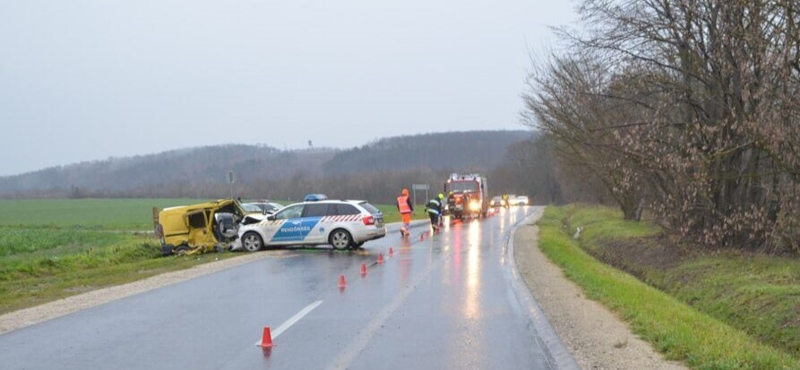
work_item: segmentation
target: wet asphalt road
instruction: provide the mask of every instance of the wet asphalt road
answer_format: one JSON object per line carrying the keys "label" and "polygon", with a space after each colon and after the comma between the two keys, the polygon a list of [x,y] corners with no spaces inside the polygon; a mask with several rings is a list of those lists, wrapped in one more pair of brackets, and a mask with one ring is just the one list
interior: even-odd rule
{"label": "wet asphalt road", "polygon": [[[363,252],[334,252],[327,249],[268,252],[274,256],[127,298],[19,330],[0,336],[0,367],[4,369],[450,369],[550,369],[545,355],[528,323],[528,314],[514,297],[505,245],[514,226],[536,210],[536,206],[507,209],[486,220],[450,224],[438,235],[419,240],[427,226],[415,227],[407,241],[401,238],[395,225],[385,238],[365,244]],[[274,338],[275,346],[268,351],[254,345],[266,324],[274,330],[304,309],[312,310]],[[340,274],[344,274],[348,284],[342,291],[337,285]],[[362,262],[368,265],[368,274],[362,278],[360,271]],[[379,265],[375,262],[379,253],[384,253],[385,263]],[[390,246],[395,256],[386,255]]]}

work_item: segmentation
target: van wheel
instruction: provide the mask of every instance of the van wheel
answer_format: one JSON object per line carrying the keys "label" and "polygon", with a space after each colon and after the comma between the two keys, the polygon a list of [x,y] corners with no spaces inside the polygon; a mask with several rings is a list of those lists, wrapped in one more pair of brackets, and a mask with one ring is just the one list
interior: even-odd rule
{"label": "van wheel", "polygon": [[186,244],[182,244],[174,248],[173,253],[178,256],[184,256],[188,254],[191,250],[191,248]]}
{"label": "van wheel", "polygon": [[338,250],[342,250],[347,248],[351,246],[353,242],[352,238],[349,232],[343,229],[336,229],[330,234],[329,239],[329,244],[331,244],[334,249]]}
{"label": "van wheel", "polygon": [[246,233],[242,237],[242,244],[245,250],[249,252],[255,252],[261,250],[264,244],[262,239],[260,235],[255,232],[251,231]]}

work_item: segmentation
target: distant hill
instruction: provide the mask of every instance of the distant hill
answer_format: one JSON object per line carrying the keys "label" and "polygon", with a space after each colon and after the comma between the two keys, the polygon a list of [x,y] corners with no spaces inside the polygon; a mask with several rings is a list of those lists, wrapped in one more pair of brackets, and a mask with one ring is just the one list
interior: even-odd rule
{"label": "distant hill", "polygon": [[343,185],[342,180],[355,173],[394,173],[407,172],[433,174],[451,170],[488,172],[501,162],[507,148],[513,144],[531,138],[528,131],[474,131],[427,134],[387,138],[356,148],[344,150],[325,148],[319,149],[286,151],[266,146],[242,145],[210,146],[175,150],[154,154],[96,161],[53,167],[20,175],[0,177],[0,198],[42,197],[217,197],[228,193],[227,172],[232,169],[236,174],[236,186],[244,194],[275,197],[293,196],[305,188],[316,189],[323,180]]}
{"label": "distant hill", "polygon": [[471,131],[467,132],[455,132],[424,134],[386,138],[361,147],[337,152],[333,158],[325,164],[324,171],[329,174],[354,173],[364,171],[387,170],[429,170],[438,171],[447,170],[485,172],[494,168],[504,157],[506,148],[515,143],[531,138],[531,133],[527,131]]}

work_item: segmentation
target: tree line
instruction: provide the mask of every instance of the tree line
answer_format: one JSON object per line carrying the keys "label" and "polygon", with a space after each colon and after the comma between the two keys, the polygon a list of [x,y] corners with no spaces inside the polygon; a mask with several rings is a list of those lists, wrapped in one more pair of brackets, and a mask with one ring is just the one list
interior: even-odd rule
{"label": "tree line", "polygon": [[265,146],[241,145],[226,145],[191,148],[128,158],[118,158],[50,168],[16,176],[0,177],[0,198],[118,198],[123,197],[146,198],[155,197],[222,198],[231,196],[226,176],[230,169],[235,173],[234,195],[249,199],[272,199],[286,202],[302,199],[305,194],[321,192],[335,198],[358,198],[382,203],[393,202],[400,190],[414,183],[429,184],[432,190],[438,192],[448,175],[453,172],[474,172],[487,173],[503,161],[508,147],[532,137],[527,130],[512,131],[486,131],[452,132],[401,136],[381,139],[366,145],[345,150],[325,148],[286,151]]}
{"label": "tree line", "polygon": [[800,104],[800,21],[797,0],[584,0],[578,7],[584,28],[581,32],[558,31],[567,48],[565,53],[555,53],[538,64],[529,79],[530,90],[525,96],[525,119],[551,139],[560,161],[597,180],[629,219],[639,219],[647,209],[660,224],[690,240],[714,247],[752,248],[780,252],[800,252]]}

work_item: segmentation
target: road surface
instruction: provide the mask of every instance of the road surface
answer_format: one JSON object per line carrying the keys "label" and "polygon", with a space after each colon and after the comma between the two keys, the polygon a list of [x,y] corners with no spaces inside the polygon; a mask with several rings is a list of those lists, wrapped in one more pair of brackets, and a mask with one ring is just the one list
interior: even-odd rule
{"label": "road surface", "polygon": [[[423,226],[412,229],[412,236],[404,241],[394,225],[387,237],[365,244],[363,252],[299,249],[137,295],[12,332],[0,336],[0,363],[3,369],[433,369],[515,369],[558,370],[547,344],[555,341],[537,329],[529,309],[520,298],[512,283],[514,273],[506,250],[512,229],[538,208],[518,206],[481,221],[450,223],[440,234],[419,238],[428,228]],[[256,345],[266,324],[272,329],[274,347],[264,350]],[[345,276],[346,288],[338,288],[340,274]],[[361,264],[367,264],[367,276],[361,276]],[[377,264],[378,253],[384,254],[385,263]],[[394,256],[387,255],[391,246]]]}

